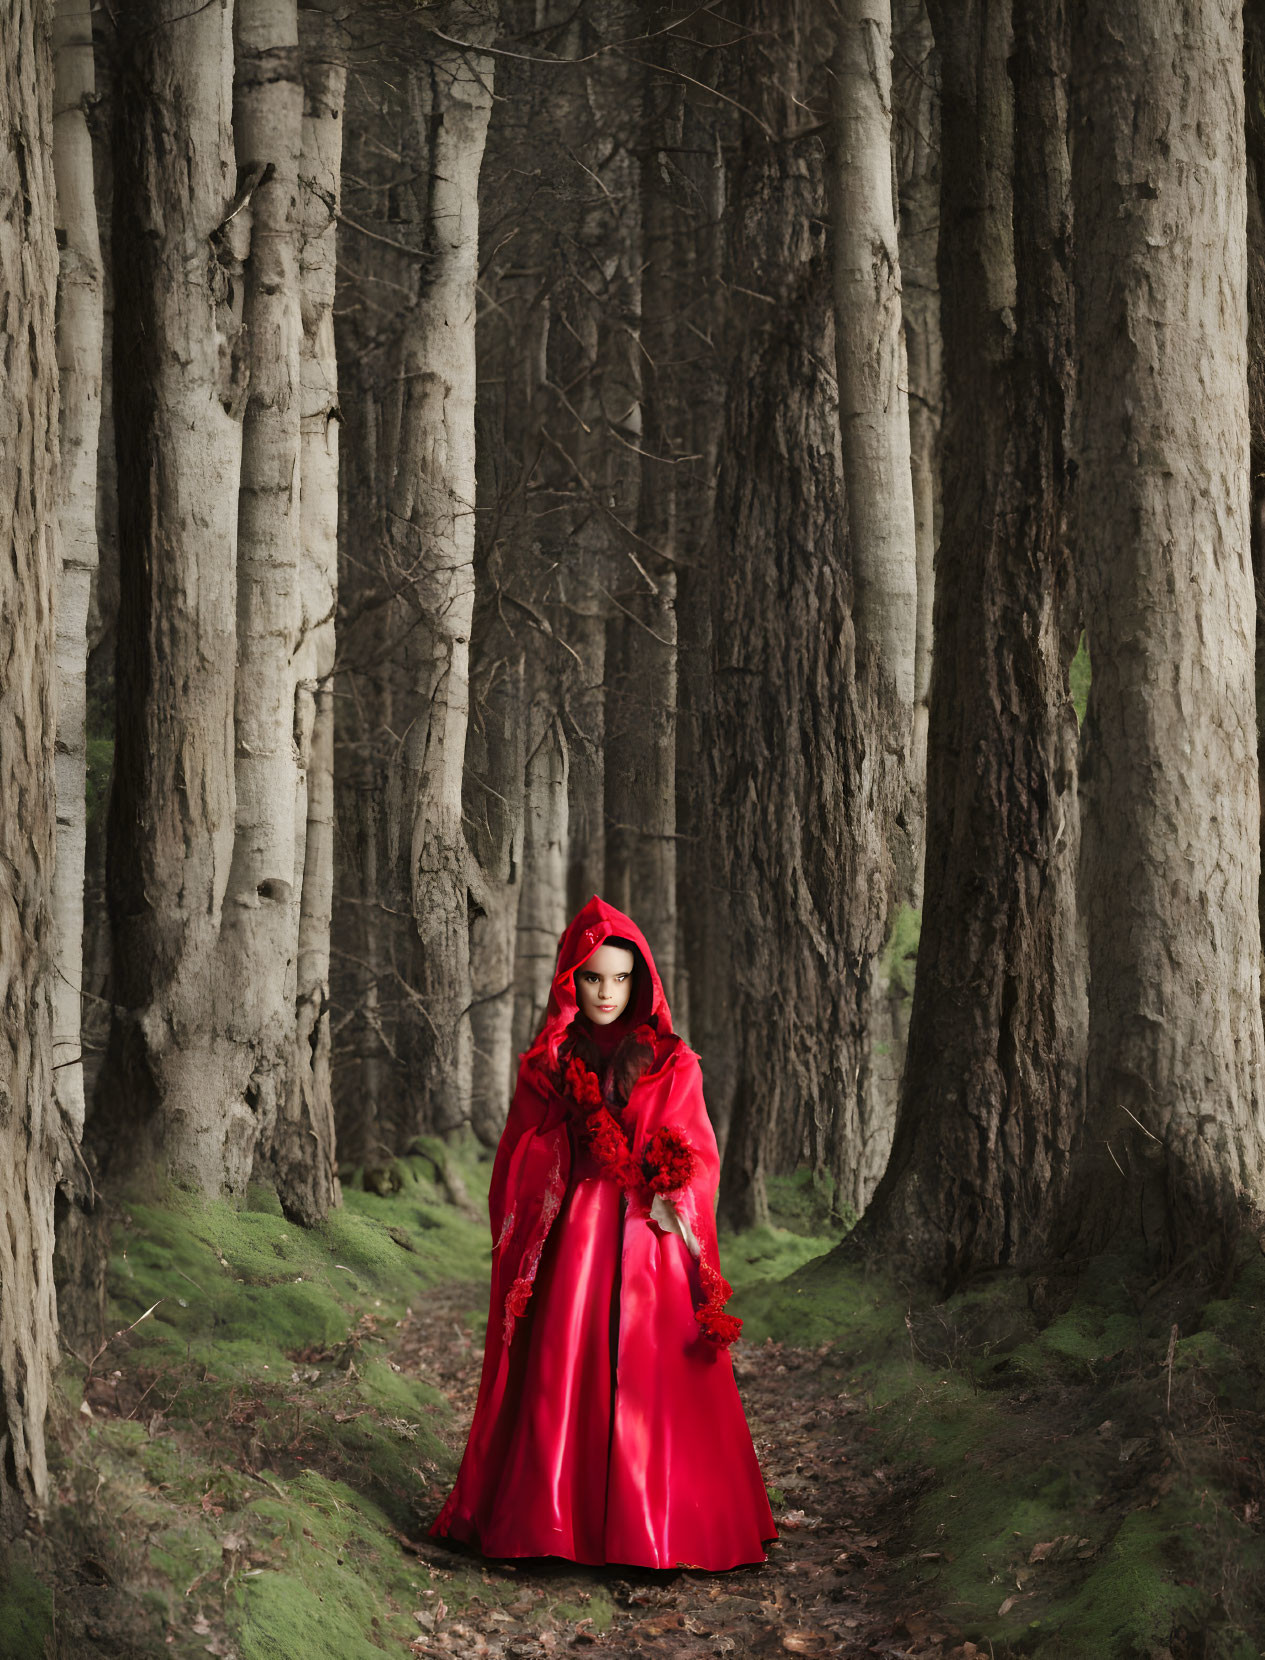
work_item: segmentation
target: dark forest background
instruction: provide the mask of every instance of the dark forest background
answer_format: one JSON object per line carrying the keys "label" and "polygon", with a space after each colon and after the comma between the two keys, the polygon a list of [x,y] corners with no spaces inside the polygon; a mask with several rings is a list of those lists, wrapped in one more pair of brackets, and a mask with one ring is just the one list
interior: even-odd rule
{"label": "dark forest background", "polygon": [[3,0],[0,203],[0,517],[11,556],[0,569],[0,1194],[0,1428],[9,1529],[48,1513],[47,1429],[59,1362],[110,1341],[112,1254],[136,1204],[267,1206],[318,1240],[353,1195],[398,1193],[420,1152],[457,1213],[504,1124],[516,1058],[541,1021],[559,933],[594,891],[634,915],[653,946],[678,1029],[699,1052],[723,1161],[719,1218],[730,1236],[768,1231],[793,1180],[841,1272],[891,1274],[916,1300],[1023,1275],[1033,1321],[1121,1250],[1145,1283],[1227,1296],[1258,1236],[1265,1188],[1259,750],[1265,560],[1265,10],[1224,0],[706,0],[362,0]]}

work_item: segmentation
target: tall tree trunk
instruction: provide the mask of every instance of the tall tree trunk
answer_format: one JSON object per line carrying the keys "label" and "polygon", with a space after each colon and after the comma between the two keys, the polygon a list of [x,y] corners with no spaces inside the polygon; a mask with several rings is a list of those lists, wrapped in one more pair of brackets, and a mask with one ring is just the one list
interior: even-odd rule
{"label": "tall tree trunk", "polygon": [[413,703],[401,758],[393,824],[393,857],[417,930],[416,1005],[407,1033],[418,1127],[451,1129],[469,1121],[472,1068],[468,853],[463,823],[462,782],[469,708],[469,655],[474,602],[475,404],[475,289],[478,261],[478,182],[491,105],[491,58],[436,47],[435,60],[422,71],[417,116],[430,140],[426,263],[401,344],[402,407],[386,533],[410,615],[407,661]]}
{"label": "tall tree trunk", "polygon": [[604,894],[607,886],[606,755],[608,655],[607,642],[609,601],[593,585],[608,576],[605,552],[593,547],[577,550],[576,569],[564,574],[562,601],[568,613],[567,642],[579,658],[565,671],[560,702],[566,714],[566,734],[569,757],[569,785],[567,867],[567,911],[573,915],[593,894]]}
{"label": "tall tree trunk", "polygon": [[943,399],[940,304],[937,270],[941,155],[938,58],[924,0],[897,0],[893,18],[894,36],[893,98],[898,181],[902,317],[906,349],[917,584],[917,608],[908,815],[913,868],[910,902],[919,907],[922,902],[926,822],[926,770],[933,627],[934,562],[940,524],[939,437]]}
{"label": "tall tree trunk", "polygon": [[1090,944],[1088,1224],[1095,1237],[1138,1216],[1147,1244],[1163,1261],[1192,1248],[1219,1249],[1245,1201],[1265,1198],[1265,1126],[1261,1090],[1258,768],[1255,748],[1254,601],[1249,557],[1244,124],[1241,8],[1227,0],[1175,0],[1156,13],[1107,0],[1084,15],[1074,40],[1079,410],[1078,512],[1093,679],[1086,721],[1084,897]]}
{"label": "tall tree trunk", "polygon": [[366,777],[358,792],[358,827],[362,854],[361,877],[361,916],[364,923],[364,954],[359,965],[362,1044],[360,1063],[356,1070],[356,1098],[359,1109],[353,1121],[360,1133],[359,1145],[352,1145],[348,1150],[363,1163],[374,1164],[391,1159],[395,1149],[390,1139],[390,1126],[383,1122],[382,1056],[385,1048],[380,1009],[380,986],[384,970],[380,930],[374,926],[380,896],[378,854],[380,840],[378,779]]}
{"label": "tall tree trunk", "polygon": [[88,612],[93,575],[97,566],[97,452],[101,402],[103,327],[102,277],[91,142],[84,110],[96,91],[90,0],[58,0],[53,29],[55,86],[53,135],[60,255],[57,345],[61,391],[58,514],[61,560],[57,596],[57,856],[52,884],[57,947],[53,1040],[55,1094],[71,1136],[82,1139],[85,1110],[81,1036],[86,830],[86,693]]}
{"label": "tall tree trunk", "polygon": [[541,1027],[553,975],[559,940],[567,921],[566,851],[568,844],[568,788],[569,756],[562,724],[546,696],[539,696],[532,701],[529,717],[524,808],[523,889],[519,907],[514,1036],[515,1050],[526,1050]]}
{"label": "tall tree trunk", "polygon": [[285,1076],[286,1091],[271,1155],[284,1205],[307,1223],[322,1216],[337,1193],[329,1031],[330,938],[334,871],[334,671],[338,541],[338,391],[333,316],[336,268],[335,239],[340,187],[343,108],[346,70],[339,33],[327,7],[303,7],[297,16],[304,82],[297,183],[302,232],[298,264],[301,312],[299,363],[300,457],[300,624],[296,661],[295,735],[299,741],[295,878],[298,906],[293,1052]]}
{"label": "tall tree trunk", "polygon": [[510,639],[502,638],[499,657],[487,652],[467,748],[467,816],[478,896],[471,927],[473,1077],[470,1118],[475,1132],[486,1145],[495,1146],[505,1122],[513,1080],[514,983],[523,867],[523,798],[525,767],[525,677],[523,655]]}
{"label": "tall tree trunk", "polygon": [[[711,559],[728,557],[712,533],[725,415],[727,368],[721,350],[725,301],[727,147],[736,112],[722,101],[688,97],[681,100],[682,133],[670,159],[680,238],[673,256],[684,292],[677,329],[682,348],[677,371],[685,430],[677,437],[689,459],[676,462],[685,477],[676,499],[677,723],[676,807],[679,945],[673,1005],[674,1023],[703,1058],[707,1081],[707,1101],[722,1156],[727,1142],[735,1077],[736,1034],[732,1017],[728,879],[719,867],[711,837],[710,757],[716,741],[712,729],[712,671]],[[705,84],[714,84],[728,53],[723,46],[669,61],[667,66]]]}
{"label": "tall tree trunk", "polygon": [[[572,419],[567,405],[562,405],[560,419],[566,421],[575,465],[562,484],[574,497],[570,533],[563,548],[557,626],[576,658],[559,666],[560,698],[568,757],[567,910],[569,915],[607,887],[608,850],[606,784],[609,669],[608,633],[609,589],[613,579],[609,522],[601,507],[620,499],[627,469],[607,428],[609,380],[616,381],[614,419],[621,420],[628,411],[618,407],[618,376],[611,376],[610,325],[594,296],[581,289],[566,328],[554,328],[548,299],[541,305],[541,371],[574,390],[567,401],[580,419]],[[610,222],[601,214],[595,227],[581,220],[578,235],[591,246],[594,266],[613,262],[602,242],[610,240]],[[559,406],[545,397],[528,368],[538,420],[546,424]],[[565,361],[550,365],[550,347]],[[558,348],[571,344],[570,362]],[[595,107],[607,107],[598,91]],[[536,527],[521,527],[528,539]]]}
{"label": "tall tree trunk", "polygon": [[1069,165],[1066,136],[1066,38],[1059,0],[1013,10],[1010,0],[973,0],[971,12],[934,4],[931,13],[942,55],[941,286],[948,407],[945,441],[946,514],[939,554],[929,743],[926,891],[904,1085],[892,1159],[862,1230],[883,1252],[931,1280],[950,1285],[971,1270],[1040,1255],[1066,1187],[1070,1149],[1082,1108],[1084,990],[1076,937],[1076,728],[1066,675],[1077,637],[1074,587],[1064,535],[1068,475],[1066,433],[1072,387]]}
{"label": "tall tree trunk", "polygon": [[[468,843],[472,854],[471,971],[472,990],[471,1025],[473,1050],[471,1124],[482,1143],[494,1148],[504,1127],[516,1071],[514,1047],[515,971],[520,903],[524,879],[524,802],[526,755],[526,647],[506,618],[521,559],[521,543],[502,534],[501,513],[507,474],[513,467],[509,434],[522,428],[517,387],[508,392],[500,370],[521,360],[521,342],[506,325],[499,304],[487,304],[490,326],[479,329],[478,528],[475,577],[477,601],[472,644],[472,703],[464,781]],[[492,273],[485,273],[484,283],[494,284]]]}
{"label": "tall tree trunk", "polygon": [[891,0],[837,0],[835,74],[833,84],[836,151],[831,169],[833,213],[835,350],[853,582],[853,625],[860,659],[875,651],[880,672],[892,680],[902,717],[912,728],[917,601],[917,574],[905,351],[901,325],[900,279],[891,143]]}
{"label": "tall tree trunk", "polygon": [[677,326],[687,274],[679,264],[680,234],[673,198],[672,167],[682,139],[683,103],[680,87],[657,67],[648,67],[643,75],[641,157],[636,185],[640,207],[640,478],[637,502],[637,544],[624,561],[635,580],[621,584],[621,608],[612,619],[617,670],[612,677],[606,777],[607,818],[610,841],[608,898],[637,919],[651,945],[671,1006],[676,1004],[677,912],[677,782],[676,775],[678,486],[680,457],[686,453]]}
{"label": "tall tree trunk", "polygon": [[[100,416],[97,433],[96,494],[97,567],[90,588],[87,633],[86,693],[87,797],[80,1028],[85,1101],[93,1101],[109,1034],[111,992],[111,932],[106,895],[106,833],[114,715],[114,669],[118,591],[117,497],[112,394],[115,271],[111,248],[113,155],[112,146],[116,43],[113,25],[100,10],[92,13],[95,96],[88,122],[93,159],[97,235],[100,248],[103,324],[100,369]],[[65,1330],[66,1300],[59,1294],[59,1313]],[[59,1246],[66,1238],[59,1221]]]}
{"label": "tall tree trunk", "polygon": [[311,739],[310,705],[299,694],[297,667],[301,617],[301,553],[300,220],[298,168],[304,104],[296,0],[237,0],[234,128],[240,177],[258,181],[251,200],[251,250],[245,267],[244,332],[249,391],[244,417],[239,509],[237,677],[235,703],[236,840],[228,890],[222,951],[236,986],[251,985],[249,1011],[237,1010],[235,1024],[253,1059],[247,1097],[258,1119],[260,1162],[274,1178],[286,1214],[308,1223],[324,1215],[331,1199],[331,1147],[286,1114],[293,1095],[296,968],[306,809],[300,790]]}
{"label": "tall tree trunk", "polygon": [[187,7],[182,0],[139,0],[119,13],[114,249],[130,270],[116,297],[115,404],[119,476],[120,596],[116,739],[109,849],[109,882],[116,982],[111,1052],[99,1086],[102,1130],[117,1157],[126,1143],[129,1163],[158,1157],[174,1178],[211,1192],[242,1192],[252,1166],[258,1122],[247,1098],[251,1053],[222,1030],[223,1000],[218,955],[234,842],[233,722],[236,651],[236,551],[243,387],[238,301],[246,215],[237,201],[231,122],[233,71],[231,6]]}
{"label": "tall tree trunk", "polygon": [[736,1087],[720,1200],[727,1220],[740,1226],[765,1217],[764,1176],[808,1158],[841,1207],[862,1208],[887,1153],[884,1127],[869,1122],[868,1025],[875,967],[895,886],[888,834],[903,800],[906,711],[858,670],[850,610],[851,572],[843,538],[842,464],[830,363],[833,356],[828,274],[817,235],[824,204],[824,159],[813,141],[771,142],[765,134],[793,129],[811,96],[806,60],[825,57],[807,33],[808,10],[769,2],[752,13],[763,47],[745,50],[737,97],[764,125],[747,127],[734,195],[760,208],[735,217],[731,265],[734,292],[751,294],[735,313],[727,424],[717,496],[713,575],[715,713],[710,836],[722,889],[729,889],[733,976],[730,1015],[738,1043]]}
{"label": "tall tree trunk", "polygon": [[26,1506],[40,1507],[48,1490],[44,1428],[57,1341],[52,1265],[54,1188],[62,1140],[53,1103],[51,982],[55,961],[52,877],[56,835],[53,593],[57,569],[57,368],[54,339],[58,262],[54,223],[51,7],[26,0],[5,0],[0,17],[5,47],[0,75],[0,120],[7,139],[0,153],[0,303],[6,376],[0,418],[0,613],[6,665],[0,682],[0,1137],[0,1322],[0,1527],[16,1530]]}
{"label": "tall tree trunk", "polygon": [[[1256,689],[1258,770],[1265,771],[1265,4],[1255,0],[1244,6],[1245,119],[1247,160],[1248,348],[1248,381],[1250,424],[1251,540],[1256,604]],[[1258,884],[1260,914],[1265,932],[1265,868]],[[1261,833],[1265,842],[1265,794],[1261,800]]]}

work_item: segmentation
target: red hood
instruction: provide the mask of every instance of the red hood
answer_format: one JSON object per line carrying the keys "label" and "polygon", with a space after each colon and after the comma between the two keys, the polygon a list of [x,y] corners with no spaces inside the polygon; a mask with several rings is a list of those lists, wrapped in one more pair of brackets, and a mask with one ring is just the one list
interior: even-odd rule
{"label": "red hood", "polygon": [[559,1046],[577,1011],[573,974],[607,938],[614,936],[630,940],[638,949],[648,970],[649,984],[641,983],[636,1002],[623,1018],[631,1027],[645,1022],[653,1013],[661,1035],[671,1032],[671,1016],[654,960],[644,935],[631,918],[595,895],[574,917],[560,938],[557,962],[543,1027],[531,1051],[545,1050],[550,1064],[556,1063]]}

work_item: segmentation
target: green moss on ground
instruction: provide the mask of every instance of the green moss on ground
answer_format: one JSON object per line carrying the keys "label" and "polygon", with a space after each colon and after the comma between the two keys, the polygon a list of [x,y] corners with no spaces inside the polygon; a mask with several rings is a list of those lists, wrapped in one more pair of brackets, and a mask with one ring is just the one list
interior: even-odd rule
{"label": "green moss on ground", "polygon": [[[307,1230],[284,1219],[273,1195],[252,1190],[250,1207],[238,1212],[225,1203],[206,1203],[174,1190],[157,1202],[130,1205],[115,1233],[110,1282],[112,1304],[124,1326],[151,1314],[136,1331],[134,1347],[159,1357],[210,1368],[218,1376],[254,1376],[283,1369],[292,1350],[342,1343],[347,1334],[349,1312],[381,1311],[380,1319],[398,1318],[412,1297],[429,1284],[480,1277],[488,1256],[487,1224],[463,1216],[446,1202],[430,1175],[431,1161],[421,1157],[400,1165],[400,1188],[386,1195],[351,1189],[326,1223]],[[468,1180],[474,1196],[486,1197],[487,1165],[472,1161]]]}
{"label": "green moss on ground", "polygon": [[744,1286],[734,1300],[749,1337],[812,1346],[833,1341],[840,1380],[865,1395],[878,1431],[875,1456],[901,1474],[908,1497],[900,1575],[918,1606],[938,1608],[994,1655],[1060,1660],[1120,1660],[1181,1652],[1243,1660],[1259,1651],[1248,1635],[1265,1621],[1265,1546],[1260,1523],[1265,1474],[1258,1436],[1265,1396],[1265,1263],[1252,1243],[1228,1295],[1210,1302],[1192,1286],[1149,1287],[1141,1263],[1124,1255],[1090,1263],[1077,1283],[1059,1288],[1001,1273],[943,1303],[920,1303],[847,1251],[812,1261],[778,1285]]}
{"label": "green moss on ground", "polygon": [[722,1231],[719,1242],[724,1273],[737,1291],[775,1284],[833,1249],[848,1227],[833,1214],[831,1186],[815,1178],[811,1170],[804,1168],[791,1175],[765,1178],[771,1221],[738,1234]]}
{"label": "green moss on ground", "polygon": [[[372,1192],[348,1185],[342,1208],[309,1231],[286,1222],[272,1193],[253,1189],[242,1211],[174,1191],[124,1205],[114,1230],[109,1282],[112,1341],[87,1372],[81,1362],[62,1369],[64,1403],[73,1426],[63,1437],[54,1472],[58,1490],[41,1571],[58,1603],[58,1654],[205,1654],[216,1641],[248,1660],[318,1660],[397,1652],[415,1634],[436,1574],[451,1609],[472,1597],[499,1599],[473,1566],[454,1559],[452,1572],[426,1568],[400,1544],[419,1532],[454,1462],[438,1432],[449,1414],[447,1399],[392,1359],[397,1323],[428,1287],[468,1282],[472,1304],[489,1265],[489,1239],[482,1213],[491,1163],[473,1145],[456,1151],[425,1146]],[[0,1597],[0,1645],[10,1621],[29,1620],[22,1582]],[[455,1182],[471,1197],[468,1215],[447,1200]],[[85,1591],[83,1563],[100,1584]]]}
{"label": "green moss on ground", "polygon": [[0,1660],[30,1660],[45,1653],[54,1631],[54,1600],[51,1592],[34,1573],[24,1548],[18,1546],[0,1566]]}
{"label": "green moss on ground", "polygon": [[[431,1286],[481,1330],[489,1243],[482,1210],[490,1164],[484,1155],[429,1146],[371,1177],[321,1229],[291,1227],[270,1193],[253,1193],[242,1212],[173,1194],[126,1206],[115,1229],[110,1291],[113,1340],[90,1370],[67,1366],[62,1381],[69,1422],[54,1468],[57,1502],[31,1564],[16,1555],[0,1588],[0,1655],[201,1655],[232,1650],[245,1660],[332,1659],[399,1651],[441,1596],[449,1612],[528,1597],[534,1618],[609,1624],[613,1608],[599,1576],[571,1575],[563,1586],[491,1576],[473,1560],[430,1568],[408,1551],[453,1472],[445,1398],[395,1360],[396,1321]],[[832,1343],[824,1385],[863,1396],[872,1414],[875,1447],[905,1502],[897,1574],[917,1606],[939,1609],[995,1655],[1087,1660],[1184,1653],[1178,1633],[1198,1630],[1201,1655],[1247,1660],[1265,1611],[1262,1537],[1265,1261],[1253,1246],[1222,1295],[1148,1285],[1138,1262],[1106,1257],[1063,1287],[1000,1273],[939,1304],[912,1302],[900,1285],[836,1246],[828,1193],[806,1173],[770,1183],[771,1224],[721,1242],[747,1337],[814,1349]],[[475,1215],[448,1202],[464,1188]]]}
{"label": "green moss on ground", "polygon": [[835,1210],[833,1183],[827,1178],[803,1166],[792,1175],[766,1177],[765,1184],[769,1210],[769,1224],[774,1228],[802,1235],[817,1245],[819,1254],[832,1247],[856,1220],[851,1217],[840,1219]]}
{"label": "green moss on ground", "polygon": [[[241,1211],[175,1191],[134,1197],[120,1208],[113,1234],[109,1281],[111,1342],[90,1367],[67,1364],[60,1378],[67,1428],[56,1460],[57,1499],[38,1572],[0,1598],[0,1645],[12,1628],[15,1654],[40,1655],[56,1604],[59,1656],[196,1656],[230,1650],[245,1660],[350,1660],[403,1649],[441,1597],[450,1623],[469,1606],[530,1598],[534,1612],[517,1620],[589,1622],[597,1633],[609,1627],[615,1608],[600,1575],[578,1570],[557,1586],[488,1575],[482,1564],[456,1556],[442,1568],[421,1562],[400,1541],[418,1537],[455,1470],[442,1430],[450,1416],[446,1397],[394,1358],[398,1321],[433,1286],[478,1334],[484,1326],[489,1240],[484,1216],[490,1160],[476,1149],[422,1142],[413,1156],[347,1182],[343,1207],[311,1231],[289,1224],[270,1190],[252,1189]],[[737,1285],[774,1280],[830,1250],[840,1233],[829,1221],[829,1193],[799,1176],[772,1184],[773,1224],[726,1243],[726,1265]],[[453,1193],[469,1195],[468,1213],[451,1203]]]}

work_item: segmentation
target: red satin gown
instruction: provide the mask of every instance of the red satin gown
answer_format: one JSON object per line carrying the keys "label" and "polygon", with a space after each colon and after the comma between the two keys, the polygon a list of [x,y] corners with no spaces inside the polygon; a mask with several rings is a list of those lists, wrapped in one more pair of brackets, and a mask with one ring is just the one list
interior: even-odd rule
{"label": "red satin gown", "polygon": [[[776,1532],[726,1346],[713,1335],[732,1331],[721,1309],[729,1289],[719,1273],[714,1213],[719,1156],[703,1100],[698,1057],[672,1033],[667,1005],[648,945],[631,919],[594,897],[564,932],[544,1029],[522,1060],[510,1115],[497,1152],[489,1199],[494,1244],[490,1312],[477,1406],[458,1479],[430,1533],[469,1543],[491,1557],[557,1556],[584,1563],[718,1570],[760,1561]],[[619,1120],[635,1158],[662,1125],[682,1131],[694,1150],[696,1169],[688,1187],[671,1195],[680,1231],[653,1220],[644,1195],[626,1195],[586,1145],[583,1116],[558,1085],[558,1050],[576,1013],[574,971],[611,935],[634,942],[646,964],[637,1005],[610,1028],[584,1027],[605,1054],[653,1014],[659,1031],[650,1068],[635,1085]]]}

